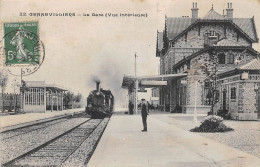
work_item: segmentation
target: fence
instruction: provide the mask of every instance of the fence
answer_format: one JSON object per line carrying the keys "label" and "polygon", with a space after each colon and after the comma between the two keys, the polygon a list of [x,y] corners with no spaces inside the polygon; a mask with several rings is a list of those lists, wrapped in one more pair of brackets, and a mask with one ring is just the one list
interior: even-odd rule
{"label": "fence", "polygon": [[[4,100],[4,110],[6,110],[10,111],[14,109],[20,108],[20,94],[13,94],[5,93],[3,94]],[[0,94],[0,107],[1,111],[3,108],[2,103],[3,105],[2,98],[2,94]]]}

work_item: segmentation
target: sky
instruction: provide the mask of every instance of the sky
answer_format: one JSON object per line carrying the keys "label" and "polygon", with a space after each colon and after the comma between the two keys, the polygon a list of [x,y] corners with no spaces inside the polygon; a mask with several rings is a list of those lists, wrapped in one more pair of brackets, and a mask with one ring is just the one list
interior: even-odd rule
{"label": "sky", "polygon": [[[223,9],[227,8],[227,3],[232,1],[234,10],[234,17],[255,17],[256,27],[259,32],[260,28],[260,0],[242,0],[238,1],[214,0],[199,0],[195,1],[189,0],[120,0],[73,0],[12,0],[0,0],[0,23],[10,22],[39,21],[39,36],[45,47],[45,59],[39,70],[32,75],[24,77],[24,80],[31,81],[45,81],[48,83],[54,83],[63,87],[75,93],[81,93],[86,97],[92,89],[96,89],[92,78],[98,77],[101,81],[101,87],[112,90],[115,96],[117,107],[127,103],[126,99],[127,91],[121,88],[122,80],[124,75],[134,75],[134,54],[137,53],[137,73],[139,76],[146,75],[158,75],[159,58],[155,57],[156,45],[156,34],[157,30],[162,31],[164,27],[164,16],[171,17],[191,16],[191,12],[192,2],[197,2],[199,10],[199,17],[203,17],[211,8],[213,3],[215,9],[218,13],[222,14]],[[19,12],[34,13],[65,13],[70,12],[78,14],[89,14],[92,16],[61,17],[50,16],[46,17],[19,16]],[[123,13],[148,14],[146,18],[130,17],[126,18],[122,17],[101,17],[93,16],[92,13],[99,14],[111,13],[116,14]],[[12,91],[11,86],[11,82],[15,77],[10,76],[8,90]],[[257,43],[254,48],[260,52],[260,47]],[[3,36],[3,31],[1,25],[1,40]],[[141,94],[142,97],[149,96]]]}

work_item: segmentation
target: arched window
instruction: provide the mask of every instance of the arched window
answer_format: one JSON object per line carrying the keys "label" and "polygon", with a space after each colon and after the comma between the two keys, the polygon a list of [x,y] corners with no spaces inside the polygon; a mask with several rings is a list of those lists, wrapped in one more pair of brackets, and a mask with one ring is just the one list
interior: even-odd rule
{"label": "arched window", "polygon": [[226,56],[228,56],[227,59],[228,62],[226,63],[230,64],[234,64],[234,55],[231,53],[230,53]]}

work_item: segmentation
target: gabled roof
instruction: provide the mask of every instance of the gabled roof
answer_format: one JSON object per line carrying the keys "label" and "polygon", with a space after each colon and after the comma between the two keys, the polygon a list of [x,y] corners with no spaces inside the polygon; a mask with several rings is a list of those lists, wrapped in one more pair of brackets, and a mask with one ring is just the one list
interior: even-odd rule
{"label": "gabled roof", "polygon": [[258,40],[257,33],[255,27],[254,18],[233,18],[233,23],[243,30],[249,37],[256,41]]}
{"label": "gabled roof", "polygon": [[240,45],[236,42],[233,41],[226,38],[224,38],[220,40],[215,44],[212,46],[242,46]]}
{"label": "gabled roof", "polygon": [[220,20],[225,19],[225,16],[221,15],[218,13],[212,8],[204,17],[203,19],[207,19],[208,21],[208,19],[212,20],[212,19],[216,20]]}
{"label": "gabled roof", "polygon": [[168,19],[167,17],[167,33],[168,37],[170,40],[173,39],[182,32],[189,27],[192,23],[192,18],[173,17],[169,17]]}
{"label": "gabled roof", "polygon": [[203,18],[199,18],[195,20],[193,18],[181,17],[168,17],[166,21],[167,27],[167,35],[168,39],[174,41],[176,40],[189,30],[199,23],[208,22],[219,22],[229,23],[232,25],[239,31],[247,37],[250,41],[254,42],[258,42],[258,39],[254,21],[254,17],[252,18],[234,18],[230,19],[225,16],[218,13],[213,9],[211,9]]}

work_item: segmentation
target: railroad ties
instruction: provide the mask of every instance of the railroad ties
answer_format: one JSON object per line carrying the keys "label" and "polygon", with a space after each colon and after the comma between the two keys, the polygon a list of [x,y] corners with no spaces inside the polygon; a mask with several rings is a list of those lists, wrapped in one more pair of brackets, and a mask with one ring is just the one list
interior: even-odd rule
{"label": "railroad ties", "polygon": [[[108,118],[104,119],[90,119],[69,130],[37,147],[1,165],[4,166],[61,166],[65,163],[67,159],[71,159],[71,155],[81,146],[83,142],[87,140],[96,129],[101,125],[103,126],[102,130],[100,135],[101,136],[109,120]],[[90,157],[85,157],[83,161],[87,161]],[[92,149],[96,149],[95,148],[97,141],[96,141]],[[87,151],[93,153],[94,150]],[[105,120],[105,125],[103,124]],[[100,137],[96,139],[99,140]],[[87,162],[82,162],[83,164]]]}

